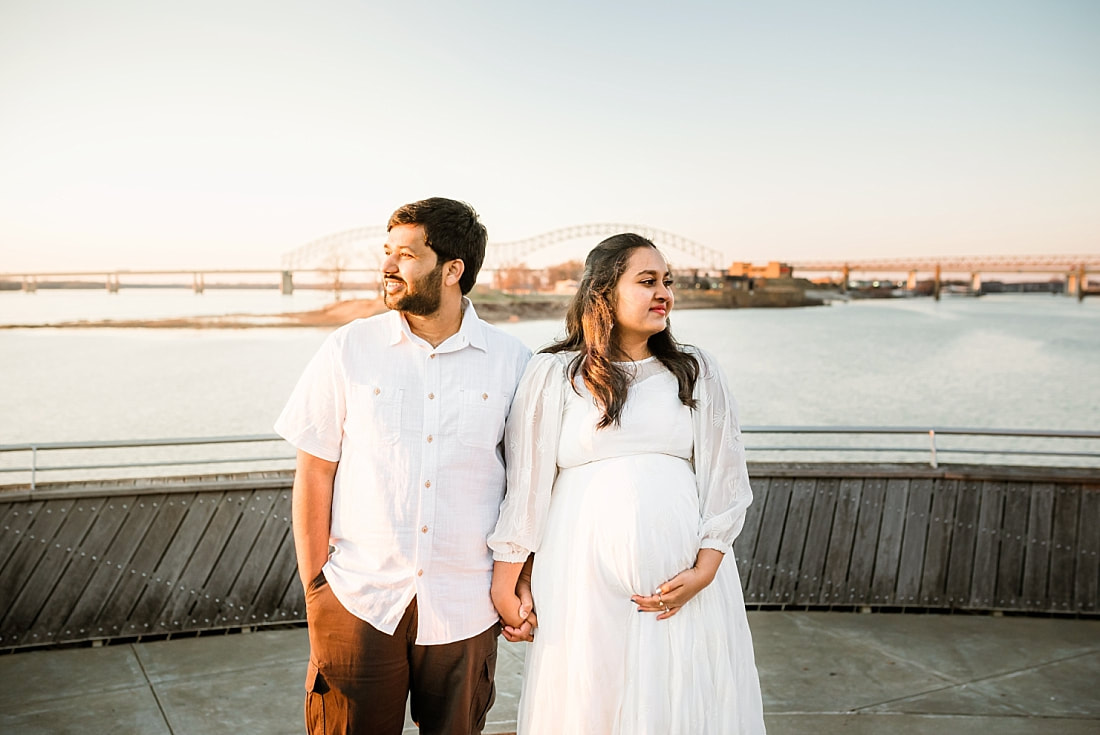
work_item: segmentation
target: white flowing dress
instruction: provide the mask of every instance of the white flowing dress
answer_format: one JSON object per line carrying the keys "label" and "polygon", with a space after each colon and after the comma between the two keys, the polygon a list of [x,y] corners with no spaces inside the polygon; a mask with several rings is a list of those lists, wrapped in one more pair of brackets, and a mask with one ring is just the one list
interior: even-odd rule
{"label": "white flowing dress", "polygon": [[[676,378],[655,358],[624,365],[634,374],[619,426],[596,430],[601,410],[579,377],[574,391],[565,371],[573,353],[535,355],[518,389],[506,430],[508,490],[497,526],[489,541],[497,561],[520,562],[536,551],[532,585],[539,626],[526,658],[518,718],[518,735],[598,734],[633,735],[725,735],[764,732],[760,691],[742,593],[732,549],[751,497],[735,406],[716,362],[696,349],[701,368],[694,395],[698,405],[693,411],[680,403]],[[693,565],[699,548],[713,548],[726,553],[715,580],[672,617],[658,622],[654,613],[639,613],[631,595],[652,595],[658,585]]]}

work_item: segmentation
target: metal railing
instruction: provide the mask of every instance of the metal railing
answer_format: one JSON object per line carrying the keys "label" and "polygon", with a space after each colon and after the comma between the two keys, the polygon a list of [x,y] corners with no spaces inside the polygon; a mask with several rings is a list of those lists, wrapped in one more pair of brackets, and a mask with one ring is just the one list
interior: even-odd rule
{"label": "metal railing", "polygon": [[[1027,459],[1069,458],[1100,469],[1100,431],[902,426],[773,426],[743,426],[749,457],[772,453],[813,455],[813,461],[837,461],[853,454],[910,456],[914,454],[926,455],[929,466],[938,468],[941,455]],[[278,463],[284,466],[295,457],[292,452],[223,456],[212,448],[230,445],[280,443],[280,449],[286,449],[285,441],[276,434],[68,442],[48,442],[0,445],[0,459],[21,453],[28,455],[26,461],[12,464],[0,463],[0,477],[14,473],[29,473],[30,489],[35,490],[40,472],[75,472],[162,467],[209,466],[229,464]],[[100,456],[113,449],[149,450],[159,448],[172,450],[141,462],[131,457],[119,461],[89,460],[89,456]],[[59,464],[41,464],[40,453],[82,452],[75,461]],[[881,440],[892,435],[918,443],[884,445]],[[181,456],[187,447],[205,447],[204,455],[196,457]],[[832,439],[827,443],[806,443],[811,436]],[[998,442],[995,446],[973,443],[975,439],[992,439]],[[1018,440],[1031,440],[1031,446],[1012,446]],[[955,439],[968,440],[958,444],[944,444]],[[783,443],[784,437],[796,437],[796,441]],[[874,444],[860,440],[866,437],[875,438]],[[758,444],[757,438],[771,440]]]}
{"label": "metal railing", "polygon": [[144,461],[123,461],[44,465],[39,462],[39,453],[91,450],[101,454],[104,450],[129,448],[133,449],[199,447],[280,442],[285,445],[283,438],[275,434],[257,435],[114,440],[75,442],[52,442],[0,445],[0,455],[15,453],[29,453],[29,463],[0,467],[0,478],[5,473],[29,473],[31,490],[36,488],[39,473],[44,472],[191,466],[267,462],[283,462],[294,459],[293,453],[235,456],[203,456],[196,458],[172,456]]}
{"label": "metal railing", "polygon": [[[835,444],[818,446],[802,444],[792,445],[747,445],[748,450],[757,452],[774,451],[826,452],[915,453],[928,454],[928,464],[934,468],[939,467],[939,454],[1023,457],[1061,457],[1100,460],[1100,431],[1074,430],[1005,429],[966,427],[866,426],[755,426],[742,428],[744,433],[754,435],[819,435],[842,436],[872,435],[877,437],[902,435],[927,438],[924,446],[896,446],[841,445]],[[975,445],[943,446],[937,440],[946,437],[969,437],[1011,439],[1040,439],[1047,447],[1017,447],[1001,445],[996,447]],[[1079,444],[1090,440],[1096,444],[1091,451],[1059,448]],[[1053,440],[1074,440],[1058,442],[1058,447],[1050,448]]]}

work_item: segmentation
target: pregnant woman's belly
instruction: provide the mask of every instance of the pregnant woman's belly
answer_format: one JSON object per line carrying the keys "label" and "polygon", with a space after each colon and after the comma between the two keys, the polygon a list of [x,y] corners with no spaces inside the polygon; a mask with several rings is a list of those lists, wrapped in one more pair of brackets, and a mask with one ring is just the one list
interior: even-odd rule
{"label": "pregnant woman's belly", "polygon": [[663,454],[642,454],[603,460],[560,471],[553,492],[545,539],[540,554],[571,558],[573,570],[583,566],[590,581],[598,583],[614,595],[651,594],[656,586],[694,564],[699,545],[700,519],[695,479],[689,464],[683,459]]}

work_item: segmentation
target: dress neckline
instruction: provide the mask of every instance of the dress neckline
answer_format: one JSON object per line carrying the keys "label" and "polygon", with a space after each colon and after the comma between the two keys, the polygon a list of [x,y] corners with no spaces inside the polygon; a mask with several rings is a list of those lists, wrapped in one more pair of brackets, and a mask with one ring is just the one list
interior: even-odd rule
{"label": "dress neckline", "polygon": [[613,365],[614,364],[619,365],[643,365],[657,360],[657,355],[651,355],[649,357],[634,361],[629,360],[627,361],[614,361]]}

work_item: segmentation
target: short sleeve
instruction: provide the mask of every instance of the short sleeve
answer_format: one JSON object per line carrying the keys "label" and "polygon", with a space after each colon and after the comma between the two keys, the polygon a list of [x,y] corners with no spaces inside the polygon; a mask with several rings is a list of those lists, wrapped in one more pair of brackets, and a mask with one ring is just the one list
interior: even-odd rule
{"label": "short sleeve", "polygon": [[506,423],[505,438],[507,489],[495,530],[487,540],[495,561],[522,562],[539,547],[549,508],[551,492],[557,473],[557,454],[567,381],[565,357],[558,354],[537,354],[529,362],[521,380]]}
{"label": "short sleeve", "polygon": [[747,509],[752,500],[744,447],[738,420],[736,403],[729,391],[725,376],[714,358],[699,349],[694,352],[700,363],[700,374],[695,386],[694,397],[697,403],[693,413],[694,447],[694,464],[702,515],[702,548],[712,548],[727,554],[731,551],[733,543],[743,526]]}
{"label": "short sleeve", "polygon": [[338,332],[329,336],[307,366],[274,426],[275,431],[296,448],[327,461],[336,462],[340,460],[346,404],[346,384],[341,356],[341,341]]}

